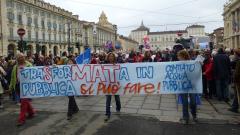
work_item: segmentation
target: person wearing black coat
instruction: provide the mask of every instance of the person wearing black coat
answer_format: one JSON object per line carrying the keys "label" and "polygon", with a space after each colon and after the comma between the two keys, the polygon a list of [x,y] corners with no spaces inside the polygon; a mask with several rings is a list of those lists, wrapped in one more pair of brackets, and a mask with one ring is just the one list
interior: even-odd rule
{"label": "person wearing black coat", "polygon": [[217,96],[219,101],[223,100],[227,102],[229,101],[229,92],[228,87],[231,75],[231,66],[230,59],[224,51],[223,48],[219,48],[218,53],[215,55],[213,59],[214,65],[213,64],[214,77],[216,80],[216,88]]}
{"label": "person wearing black coat", "polygon": [[239,103],[240,99],[240,94],[239,96],[240,89],[239,91],[240,87],[239,88],[240,84],[240,49],[235,49],[234,52],[234,58],[232,62],[231,63],[233,76],[232,77],[232,81],[234,85],[233,84],[234,88],[233,86],[234,92],[234,98],[232,103],[231,108],[227,109],[230,111],[236,113],[240,112],[238,111],[240,102]]}

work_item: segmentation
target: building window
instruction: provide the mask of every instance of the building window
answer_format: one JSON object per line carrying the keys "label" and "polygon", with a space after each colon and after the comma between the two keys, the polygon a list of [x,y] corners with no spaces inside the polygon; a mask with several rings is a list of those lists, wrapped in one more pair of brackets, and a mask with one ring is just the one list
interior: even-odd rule
{"label": "building window", "polygon": [[60,16],[58,18],[59,21],[63,22],[63,18],[64,17]]}
{"label": "building window", "polygon": [[55,32],[57,29],[57,24],[56,23],[57,22],[53,23],[53,28]]}
{"label": "building window", "polygon": [[59,24],[59,31],[62,31],[62,26],[63,25]]}
{"label": "building window", "polygon": [[36,41],[38,41],[38,30],[36,33]]}
{"label": "building window", "polygon": [[65,33],[66,29],[65,24],[63,24],[62,27],[63,32]]}
{"label": "building window", "polygon": [[56,37],[57,37],[55,33],[54,35],[54,40],[56,43],[57,39]]}
{"label": "building window", "polygon": [[47,13],[47,18],[51,18],[51,14],[49,13]]}
{"label": "building window", "polygon": [[34,23],[35,27],[38,27],[38,18],[34,18]]}
{"label": "building window", "polygon": [[31,7],[27,6],[26,5],[25,10],[26,12],[31,13]]}
{"label": "building window", "polygon": [[51,30],[51,26],[52,26],[51,22],[48,22],[47,25],[48,26],[48,30]]}
{"label": "building window", "polygon": [[14,8],[14,4],[13,0],[7,0],[6,3],[7,7],[10,8]]}
{"label": "building window", "polygon": [[35,9],[34,8],[33,13],[38,16],[39,14],[39,13],[38,9]]}
{"label": "building window", "polygon": [[20,13],[18,16],[18,23],[22,25],[23,24],[22,19],[22,15]]}
{"label": "building window", "polygon": [[57,18],[57,16],[55,15],[53,15],[53,19],[56,20]]}
{"label": "building window", "polygon": [[13,39],[14,35],[13,28],[9,28],[9,34],[11,39]]}
{"label": "building window", "polygon": [[49,39],[48,37],[50,43],[51,39],[51,34],[48,35]]}
{"label": "building window", "polygon": [[31,26],[32,20],[31,16],[30,18],[29,16],[27,19],[27,25],[30,26]]}
{"label": "building window", "polygon": [[66,41],[65,34],[62,35],[63,42],[65,42]]}
{"label": "building window", "polygon": [[43,10],[41,13],[42,18],[43,17],[45,17],[45,12]]}
{"label": "building window", "polygon": [[14,20],[14,13],[10,12],[8,12],[7,15],[9,22],[13,22]]}
{"label": "building window", "polygon": [[30,42],[31,38],[31,31],[29,29],[28,34],[28,39]]}
{"label": "building window", "polygon": [[42,36],[43,41],[45,41],[45,33],[43,31]]}
{"label": "building window", "polygon": [[59,41],[61,44],[61,34],[59,34]]}
{"label": "building window", "polygon": [[44,20],[41,20],[41,25],[43,29],[45,28],[45,24]]}
{"label": "building window", "polygon": [[18,3],[16,7],[18,9],[16,10],[23,11],[23,5],[20,3]]}

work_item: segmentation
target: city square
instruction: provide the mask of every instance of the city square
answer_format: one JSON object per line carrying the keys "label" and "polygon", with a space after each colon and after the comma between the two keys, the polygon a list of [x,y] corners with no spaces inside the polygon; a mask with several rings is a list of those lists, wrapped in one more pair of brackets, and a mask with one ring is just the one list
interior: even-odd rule
{"label": "city square", "polygon": [[0,8],[0,124],[0,135],[240,135],[240,115],[239,111],[240,97],[240,0],[171,0],[167,1],[161,0],[142,1],[132,0],[124,0],[120,1],[104,0],[100,1],[94,0],[0,0]]}

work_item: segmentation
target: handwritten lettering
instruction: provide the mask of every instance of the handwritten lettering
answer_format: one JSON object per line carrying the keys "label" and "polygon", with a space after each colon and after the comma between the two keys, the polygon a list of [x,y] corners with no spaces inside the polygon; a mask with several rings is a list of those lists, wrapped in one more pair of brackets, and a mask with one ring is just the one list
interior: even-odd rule
{"label": "handwritten lettering", "polygon": [[202,93],[202,78],[201,65],[194,61],[189,61],[183,62],[179,62],[148,63],[120,64],[93,64],[71,65],[48,66],[32,67],[26,67],[20,71],[20,82],[21,98],[47,97],[58,96],[90,95],[132,95],[134,94],[139,95],[146,94],[150,95],[155,94],[165,94],[188,93]]}

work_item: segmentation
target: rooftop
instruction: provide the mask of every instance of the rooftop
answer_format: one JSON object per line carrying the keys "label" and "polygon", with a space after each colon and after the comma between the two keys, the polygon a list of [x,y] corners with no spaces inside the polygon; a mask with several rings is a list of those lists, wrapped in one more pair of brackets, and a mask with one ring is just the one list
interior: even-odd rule
{"label": "rooftop", "polygon": [[177,30],[175,31],[168,31],[154,32],[149,32],[149,35],[153,35],[166,34],[176,34],[180,32],[181,33],[187,33],[187,31],[185,30]]}
{"label": "rooftop", "polygon": [[190,25],[192,26],[188,26],[187,29],[190,28],[205,28],[205,26],[203,25]]}
{"label": "rooftop", "polygon": [[133,43],[137,43],[138,45],[138,42],[129,38],[122,35],[119,35],[119,38],[122,39],[126,40]]}
{"label": "rooftop", "polygon": [[220,27],[214,30],[215,31],[224,30],[224,27]]}
{"label": "rooftop", "polygon": [[149,31],[149,28],[145,27],[143,23],[143,22],[142,20],[141,26],[138,28],[134,30],[133,29],[133,33],[135,31]]}

